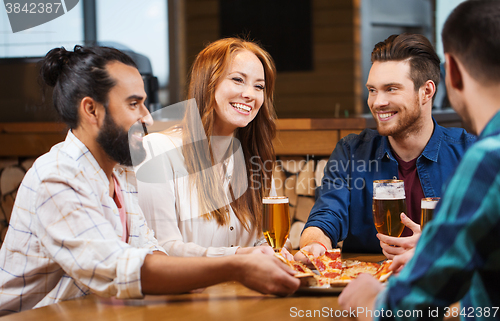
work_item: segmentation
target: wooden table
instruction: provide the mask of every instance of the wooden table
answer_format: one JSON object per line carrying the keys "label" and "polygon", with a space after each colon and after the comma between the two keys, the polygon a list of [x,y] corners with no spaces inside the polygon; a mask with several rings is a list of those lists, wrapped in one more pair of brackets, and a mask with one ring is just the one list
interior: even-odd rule
{"label": "wooden table", "polygon": [[[336,294],[320,294],[295,295],[283,298],[270,295],[263,295],[248,289],[236,282],[229,282],[206,288],[203,292],[177,295],[148,296],[140,300],[124,300],[100,298],[94,295],[90,295],[84,298],[62,302],[41,308],[10,315],[0,318],[1,321],[16,320],[56,321],[61,320],[110,321],[115,320],[126,321],[130,320],[137,321],[146,320],[150,321],[169,320],[215,320],[230,321],[234,320],[269,321],[304,319],[307,313],[316,313],[317,319],[323,319],[327,316],[333,315],[333,319],[345,320],[350,318],[336,318],[335,313],[339,314],[341,311]],[[374,262],[384,259],[383,255],[357,254],[349,254],[342,257]]]}

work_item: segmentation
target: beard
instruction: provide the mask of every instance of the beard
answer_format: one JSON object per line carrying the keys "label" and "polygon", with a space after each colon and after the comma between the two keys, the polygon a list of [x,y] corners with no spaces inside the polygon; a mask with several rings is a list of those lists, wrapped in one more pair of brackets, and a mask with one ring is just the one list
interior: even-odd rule
{"label": "beard", "polygon": [[109,113],[106,113],[103,125],[99,132],[97,139],[98,144],[102,147],[104,151],[113,161],[117,162],[121,165],[128,166],[139,165],[146,157],[146,152],[142,144],[137,144],[131,148],[129,141],[129,133],[135,133],[140,127],[142,133],[142,125],[140,121],[133,125],[128,132],[119,126],[117,124]]}
{"label": "beard", "polygon": [[420,123],[421,119],[421,109],[419,103],[418,95],[416,95],[413,104],[407,105],[405,109],[401,109],[398,111],[399,117],[397,123],[389,127],[384,125],[378,118],[375,113],[375,117],[377,124],[377,130],[381,136],[387,136],[397,137],[402,136],[406,136],[412,133],[419,131],[422,126]]}

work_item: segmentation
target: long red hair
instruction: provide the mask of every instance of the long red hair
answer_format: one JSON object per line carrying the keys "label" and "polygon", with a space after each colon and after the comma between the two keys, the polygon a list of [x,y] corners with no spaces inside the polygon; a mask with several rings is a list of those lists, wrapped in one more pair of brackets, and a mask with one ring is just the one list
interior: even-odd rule
{"label": "long red hair", "polygon": [[[271,188],[272,170],[275,160],[275,154],[272,141],[276,134],[276,115],[274,107],[274,90],[276,74],[275,65],[270,55],[256,43],[236,38],[225,38],[212,43],[198,54],[191,69],[188,99],[194,98],[196,102],[203,127],[204,133],[199,132],[199,127],[189,122],[193,117],[187,114],[184,122],[183,139],[183,151],[188,173],[198,173],[203,172],[203,159],[213,162],[210,145],[210,138],[213,132],[215,105],[215,90],[227,73],[231,62],[238,51],[247,50],[255,54],[264,67],[265,78],[264,97],[263,104],[256,116],[246,127],[236,129],[234,137],[240,142],[244,157],[248,187],[241,197],[233,200],[230,204],[235,214],[246,229],[256,228],[260,230],[262,217],[262,197],[268,196]],[[195,185],[201,210],[207,214],[207,219],[216,219],[219,225],[223,225],[229,222],[228,206],[214,207],[214,201],[223,197],[222,182],[219,176],[206,173],[201,175],[192,175],[193,179],[191,183]],[[231,182],[232,186],[238,185],[238,181],[245,179],[245,174],[234,170]],[[208,144],[197,144],[191,143],[208,140]],[[205,136],[206,140],[199,140]]]}

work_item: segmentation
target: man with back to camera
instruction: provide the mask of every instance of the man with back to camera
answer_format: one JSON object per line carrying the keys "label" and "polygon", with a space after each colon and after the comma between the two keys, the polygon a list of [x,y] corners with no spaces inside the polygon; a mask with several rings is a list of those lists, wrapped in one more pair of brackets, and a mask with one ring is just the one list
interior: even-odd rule
{"label": "man with back to camera", "polygon": [[[416,34],[402,34],[392,36],[377,44],[372,53],[372,65],[366,85],[369,92],[368,105],[377,124],[377,130],[366,129],[359,135],[352,134],[340,140],[326,165],[321,187],[317,188],[317,198],[300,240],[301,248],[319,256],[343,239],[343,252],[380,252],[382,247],[383,253],[390,258],[414,246],[420,232],[419,225],[412,222],[420,222],[420,200],[424,197],[440,197],[441,187],[450,175],[468,146],[476,139],[461,129],[440,127],[432,118],[432,105],[440,75],[440,61],[431,44],[424,36]],[[385,242],[378,241],[372,217],[372,193],[374,180],[395,178],[404,179],[407,208],[407,215],[400,216],[406,227],[401,238],[384,238]],[[309,262],[299,251],[295,256],[296,260]]]}
{"label": "man with back to camera", "polygon": [[[362,275],[345,289],[339,298],[339,302],[345,309],[361,307],[372,310],[385,311],[383,319],[396,319],[398,311],[415,311],[412,318],[403,318],[409,320],[419,318],[442,318],[446,316],[460,316],[464,318],[498,319],[500,302],[498,273],[500,266],[500,166],[500,62],[498,54],[500,50],[500,2],[496,0],[468,0],[458,5],[445,22],[442,37],[445,55],[446,85],[450,103],[472,132],[479,135],[477,142],[467,151],[451,179],[438,206],[435,218],[426,226],[414,251],[414,255],[397,276],[391,278],[386,288],[367,275]],[[461,308],[448,306],[461,299]],[[357,316],[370,320],[370,314]]]}
{"label": "man with back to camera", "polygon": [[61,48],[52,49],[43,60],[41,75],[46,84],[54,88],[53,98],[56,109],[70,129],[65,141],[54,146],[49,152],[37,159],[25,176],[18,191],[7,234],[0,251],[0,315],[43,306],[93,293],[101,296],[123,298],[139,298],[146,294],[163,294],[184,292],[222,282],[234,280],[260,292],[284,295],[294,292],[299,285],[293,271],[272,255],[256,254],[216,258],[180,258],[167,256],[158,244],[149,228],[138,205],[135,176],[131,169],[119,165],[132,166],[131,154],[146,156],[142,146],[142,124],[152,119],[145,105],[146,95],[142,78],[130,57],[115,49],[102,47],[88,48],[76,46],[73,53]]}

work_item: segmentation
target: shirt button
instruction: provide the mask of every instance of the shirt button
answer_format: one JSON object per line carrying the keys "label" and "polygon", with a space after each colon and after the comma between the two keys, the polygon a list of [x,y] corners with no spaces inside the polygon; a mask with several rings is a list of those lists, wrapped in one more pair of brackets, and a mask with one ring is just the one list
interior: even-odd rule
{"label": "shirt button", "polygon": [[232,176],[233,175],[227,175],[227,179],[230,180],[231,180]]}
{"label": "shirt button", "polygon": [[233,225],[232,227],[231,225],[230,230],[233,231],[234,229]]}

